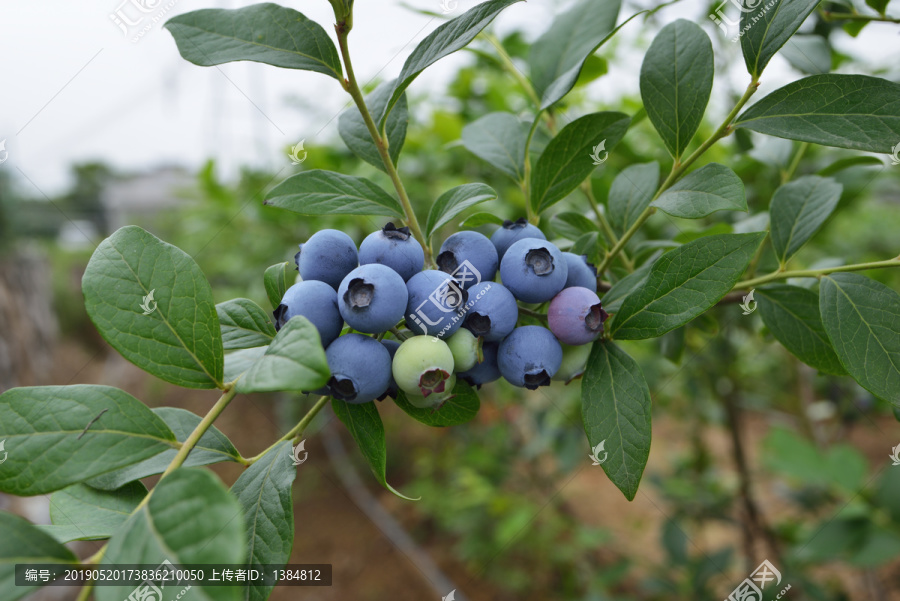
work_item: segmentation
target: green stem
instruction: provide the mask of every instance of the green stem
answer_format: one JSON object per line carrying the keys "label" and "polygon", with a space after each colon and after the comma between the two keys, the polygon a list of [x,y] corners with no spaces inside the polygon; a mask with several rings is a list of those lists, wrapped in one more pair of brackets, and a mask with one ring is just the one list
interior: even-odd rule
{"label": "green stem", "polygon": [[409,198],[398,172],[390,156],[386,137],[381,135],[368,108],[352,67],[347,40],[350,30],[346,22],[339,22],[335,27],[346,74],[346,78],[343,83],[344,88],[351,96],[361,115],[397,193],[405,214],[407,223],[412,233],[422,246],[425,252],[427,263],[431,263],[431,248],[427,243],[410,202]]}
{"label": "green stem", "polygon": [[885,15],[875,16],[851,13],[841,13],[825,11],[824,16],[827,21],[840,20],[862,21],[869,22],[877,22],[900,23],[900,17],[889,17]]}
{"label": "green stem", "polygon": [[522,74],[513,62],[511,57],[506,51],[498,39],[493,34],[487,33],[483,33],[483,37],[494,47],[498,54],[502,65],[505,69],[517,82],[525,91],[537,108],[541,107],[541,101],[531,83]]}
{"label": "green stem", "polygon": [[545,321],[547,320],[547,315],[533,310],[522,307],[518,307],[519,314],[536,318],[541,319]]}
{"label": "green stem", "polygon": [[607,254],[600,266],[597,267],[598,276],[602,277],[602,275],[609,266],[614,258],[622,251],[627,243],[641,227],[657,210],[655,207],[649,206],[642,213],[631,227],[624,233],[622,237]]}
{"label": "green stem", "polygon": [[781,184],[785,184],[791,180],[796,172],[802,158],[809,146],[809,142],[802,142],[798,148],[787,170],[782,173],[782,177]]}
{"label": "green stem", "polygon": [[896,267],[900,267],[900,257],[889,260],[810,270],[780,271],[756,278],[746,280],[739,282],[734,286],[733,290],[751,288],[772,281],[781,280],[791,278],[814,277],[818,277],[832,273],[861,271],[873,269]]}
{"label": "green stem", "polygon": [[89,597],[94,585],[92,581],[85,584],[80,591],[76,601],[88,601]]}
{"label": "green stem", "polygon": [[[605,216],[599,207],[589,182],[582,182],[581,189],[587,198],[597,218],[597,221],[609,243],[614,246],[618,243],[618,239]],[[630,272],[634,271],[634,262],[629,258],[624,250],[619,252],[619,256],[625,266]]]}
{"label": "green stem", "polygon": [[529,223],[536,225],[539,223],[540,218],[533,210],[532,205],[530,180],[531,174],[530,147],[534,134],[540,122],[543,111],[539,110],[535,117],[531,128],[526,139],[524,163],[524,181],[522,182],[523,190],[525,195],[526,213]]}
{"label": "green stem", "polygon": [[300,421],[297,425],[268,448],[258,455],[247,460],[251,465],[260,459],[276,446],[282,442],[291,440],[301,435],[309,424],[327,403],[331,397],[326,396],[322,396]]}

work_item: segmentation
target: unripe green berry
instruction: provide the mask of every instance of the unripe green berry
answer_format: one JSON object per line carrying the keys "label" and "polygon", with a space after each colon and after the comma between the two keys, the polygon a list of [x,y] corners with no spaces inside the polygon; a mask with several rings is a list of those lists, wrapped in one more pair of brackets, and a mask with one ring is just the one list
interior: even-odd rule
{"label": "unripe green berry", "polygon": [[449,381],[454,371],[454,357],[448,345],[438,338],[429,336],[416,336],[403,342],[396,352],[392,364],[392,371],[398,387],[412,397],[426,397],[452,390],[452,385]]}
{"label": "unripe green berry", "polygon": [[482,339],[475,336],[467,329],[463,328],[447,339],[447,344],[452,352],[456,371],[459,372],[466,371],[472,368],[483,359],[482,350]]}

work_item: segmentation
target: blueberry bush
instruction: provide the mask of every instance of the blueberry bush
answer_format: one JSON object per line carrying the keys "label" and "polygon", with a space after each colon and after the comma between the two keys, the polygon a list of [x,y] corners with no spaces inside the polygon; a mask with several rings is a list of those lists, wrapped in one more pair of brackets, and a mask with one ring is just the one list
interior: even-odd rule
{"label": "blueberry bush", "polygon": [[[580,0],[556,17],[527,53],[525,76],[487,26],[503,11],[523,9],[518,0],[489,0],[439,26],[412,51],[397,78],[364,94],[349,58],[354,0],[330,0],[335,16],[334,37],[295,9],[265,3],[234,10],[199,10],[174,17],[166,25],[184,59],[202,67],[242,60],[319,73],[344,88],[356,105],[339,118],[339,135],[354,154],[383,173],[392,191],[367,178],[326,170],[302,170],[268,190],[264,205],[308,216],[370,216],[385,222],[359,243],[340,229],[321,229],[302,243],[294,259],[268,267],[262,275],[271,311],[241,297],[215,305],[210,283],[190,255],[136,226],[122,227],[99,245],[86,268],[82,285],[86,310],[101,336],[126,359],[164,381],[187,388],[219,390],[222,394],[204,417],[174,408],[151,409],[121,389],[90,385],[19,388],[0,394],[0,436],[8,456],[0,470],[0,491],[16,495],[53,494],[53,525],[39,528],[22,519],[0,512],[3,535],[17,542],[0,553],[0,599],[19,599],[32,589],[14,586],[14,564],[32,562],[85,565],[233,563],[255,566],[287,563],[294,539],[292,446],[327,403],[348,430],[381,486],[412,502],[387,482],[387,447],[377,402],[393,402],[412,418],[435,428],[471,422],[480,409],[479,390],[500,379],[524,389],[580,383],[582,420],[587,444],[610,480],[629,501],[637,494],[651,446],[651,394],[642,370],[620,342],[659,339],[668,357],[684,350],[684,328],[723,303],[758,308],[766,330],[801,362],[822,373],[854,380],[876,398],[900,408],[900,294],[863,273],[900,266],[900,257],[807,267],[796,257],[838,208],[843,188],[833,174],[873,158],[860,154],[815,174],[796,176],[799,160],[811,145],[890,154],[900,148],[900,84],[869,75],[817,73],[795,81],[751,103],[767,66],[818,6],[818,0],[794,0],[742,10],[739,39],[749,82],[726,116],[708,135],[699,135],[711,96],[715,70],[713,43],[699,25],[681,18],[661,28],[643,59],[640,76],[641,109],[593,112],[561,119],[581,79],[598,75],[595,53],[627,23],[654,10],[620,18],[620,1]],[[470,209],[499,199],[494,187],[471,181],[441,192],[420,221],[399,169],[410,113],[407,91],[425,69],[481,37],[487,39],[529,103],[522,111],[484,114],[461,130],[464,149],[510,180],[524,213],[511,220]],[[319,399],[293,429],[256,457],[244,457],[214,424],[238,393],[309,392]],[[798,142],[795,158],[772,191],[768,209],[739,219],[749,209],[744,182],[729,165],[702,160],[713,147],[732,136],[739,151],[751,145],[749,132]],[[645,119],[650,122],[668,156],[662,162],[629,160],[609,182],[591,177]],[[655,213],[702,222],[719,213],[730,216],[689,236],[647,237],[644,226]],[[272,593],[270,585],[193,588],[196,598],[263,600]],[[246,469],[230,490],[202,466],[227,460]],[[109,540],[105,547],[82,563],[63,545],[71,540]],[[100,601],[127,598],[131,587],[96,587]],[[161,480],[149,491],[139,480],[156,474]],[[857,13],[827,16],[856,23]],[[885,19],[886,3],[868,3]],[[772,445],[791,446],[775,434]]]}

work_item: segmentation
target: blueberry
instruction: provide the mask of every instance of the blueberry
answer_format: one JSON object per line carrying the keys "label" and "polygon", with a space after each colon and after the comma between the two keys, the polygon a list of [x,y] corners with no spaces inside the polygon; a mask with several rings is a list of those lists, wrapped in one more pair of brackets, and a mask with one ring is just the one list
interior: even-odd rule
{"label": "blueberry", "polygon": [[417,334],[425,334],[446,338],[455,333],[463,323],[464,313],[468,295],[451,276],[441,271],[427,270],[414,275],[407,283],[409,298],[406,313],[407,327]]}
{"label": "blueberry", "polygon": [[[378,400],[383,400],[389,396],[393,399],[396,399],[398,394],[398,387],[391,372],[390,382],[385,392],[378,397]],[[397,350],[400,346],[399,341],[383,339],[381,342],[383,346],[387,349],[392,360]]]}
{"label": "blueberry", "polygon": [[527,237],[511,245],[501,261],[500,270],[502,282],[518,300],[528,303],[541,303],[550,300],[564,288],[568,275],[568,266],[561,252],[556,246],[546,241]]}
{"label": "blueberry", "polygon": [[514,243],[525,238],[534,238],[545,240],[546,238],[542,231],[535,226],[527,223],[526,218],[521,218],[514,222],[506,220],[502,226],[495,231],[491,237],[491,241],[497,250],[498,257],[501,261],[508,248]]}
{"label": "blueberry", "polygon": [[500,345],[498,355],[498,366],[503,377],[513,385],[533,390],[541,386],[549,385],[552,377],[559,370],[562,360],[562,349],[560,344],[550,331],[540,326],[526,326],[515,329]]}
{"label": "blueberry", "polygon": [[449,380],[453,374],[455,365],[452,352],[445,342],[437,338],[429,336],[416,336],[403,342],[395,353],[392,363],[392,373],[398,387],[410,396],[426,397],[452,390]]}
{"label": "blueberry", "polygon": [[586,364],[592,348],[592,345],[571,346],[566,344],[562,344],[563,356],[561,365],[558,371],[552,378],[552,380],[565,382],[567,384],[583,375]]}
{"label": "blueberry", "polygon": [[458,377],[473,386],[479,387],[483,384],[489,383],[498,380],[501,376],[498,364],[498,353],[499,343],[495,342],[484,342],[482,349],[483,360],[470,369],[466,371],[459,372]]}
{"label": "blueberry", "polygon": [[317,280],[325,282],[336,289],[348,273],[358,266],[358,255],[356,247],[352,239],[346,234],[337,230],[327,229],[316,233],[305,243],[300,245],[300,251],[295,258],[302,280]]}
{"label": "blueberry", "polygon": [[567,288],[575,286],[586,288],[595,292],[597,291],[597,274],[595,266],[588,262],[586,255],[578,255],[568,252],[563,252],[563,256],[567,264],[568,274],[565,286]]}
{"label": "blueberry", "polygon": [[586,288],[577,287],[563,289],[551,302],[548,311],[548,320],[550,329],[557,338],[563,343],[575,346],[587,344],[598,338],[603,333],[603,323],[609,315],[602,309],[600,300],[596,293]]}
{"label": "blueberry", "polygon": [[406,400],[414,406],[420,408],[430,408],[438,409],[448,400],[454,396],[453,391],[458,377],[453,372],[444,383],[444,388],[443,392],[437,393],[433,393],[428,396],[409,395]]}
{"label": "blueberry", "polygon": [[280,330],[291,318],[301,315],[307,318],[317,329],[323,346],[326,347],[339,336],[344,323],[338,308],[337,295],[334,289],[324,282],[313,280],[299,282],[287,290],[278,307],[274,312],[276,330]]}
{"label": "blueberry", "polygon": [[405,283],[397,273],[388,267],[378,264],[370,264],[358,267],[349,273],[341,283],[337,293],[339,311],[347,324],[357,331],[375,334],[385,332],[396,325],[402,319],[408,300],[408,295]]}
{"label": "blueberry", "polygon": [[356,404],[372,401],[385,392],[390,384],[391,370],[391,358],[388,349],[377,340],[363,335],[350,333],[338,338],[326,349],[326,356],[332,375],[328,383],[329,394],[337,399]]}
{"label": "blueberry", "polygon": [[478,361],[482,354],[482,339],[475,336],[467,329],[461,328],[446,341],[453,355],[455,368],[458,371],[464,371],[472,368]]}
{"label": "blueberry", "polygon": [[468,290],[469,299],[467,312],[463,327],[469,330],[476,336],[482,337],[486,341],[500,341],[512,332],[516,325],[518,318],[518,306],[512,293],[502,284],[491,282],[483,282]]}
{"label": "blueberry", "polygon": [[496,249],[489,239],[480,233],[472,231],[462,231],[449,236],[442,245],[436,261],[440,270],[452,275],[467,289],[479,282],[490,281],[495,278],[499,261]]}
{"label": "blueberry", "polygon": [[406,281],[424,268],[424,251],[418,241],[410,235],[409,227],[396,228],[393,223],[387,223],[383,229],[371,234],[364,239],[359,248],[359,261],[361,265],[377,263],[387,266],[396,271]]}

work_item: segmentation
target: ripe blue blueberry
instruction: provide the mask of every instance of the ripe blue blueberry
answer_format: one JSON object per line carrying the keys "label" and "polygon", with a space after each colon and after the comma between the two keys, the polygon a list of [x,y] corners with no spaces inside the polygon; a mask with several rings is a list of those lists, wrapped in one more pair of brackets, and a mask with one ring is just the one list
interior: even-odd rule
{"label": "ripe blue blueberry", "polygon": [[305,243],[300,245],[300,249],[295,258],[300,275],[303,280],[317,280],[322,281],[337,289],[344,277],[358,265],[358,255],[356,246],[351,238],[346,234],[337,230],[325,229],[316,233]]}
{"label": "ripe blue blueberry", "polygon": [[415,333],[446,338],[455,333],[463,323],[464,313],[468,295],[449,274],[435,270],[426,270],[416,274],[407,283],[409,297],[406,313],[406,326]]}
{"label": "ripe blue blueberry", "polygon": [[376,334],[384,332],[395,326],[403,317],[408,301],[407,285],[399,274],[390,268],[379,264],[367,264],[352,270],[341,283],[337,291],[338,305],[342,317],[352,328],[361,332]]}
{"label": "ripe blue blueberry", "polygon": [[575,346],[587,344],[598,338],[603,333],[603,323],[609,315],[602,309],[600,300],[596,293],[586,288],[577,287],[563,289],[551,302],[548,311],[548,321],[550,330],[563,343]]}
{"label": "ripe blue blueberry", "polygon": [[410,235],[409,227],[396,228],[393,223],[387,223],[384,228],[371,234],[364,239],[359,248],[359,261],[361,265],[377,263],[387,266],[394,270],[406,281],[424,268],[424,251],[418,241]]}
{"label": "ripe blue blueberry", "polygon": [[546,238],[542,231],[534,225],[529,224],[525,218],[521,218],[515,222],[506,220],[502,226],[495,231],[491,237],[491,241],[497,250],[498,256],[501,261],[509,247],[514,243],[525,238],[534,238],[545,240]]}
{"label": "ripe blue blueberry", "polygon": [[513,385],[533,390],[541,386],[549,385],[552,378],[560,368],[563,354],[560,344],[549,330],[540,326],[525,326],[515,329],[500,345],[498,355],[498,366],[503,377]]}
{"label": "ripe blue blueberry", "polygon": [[498,355],[499,343],[495,342],[485,342],[482,347],[483,360],[467,371],[459,372],[458,377],[469,384],[479,388],[484,384],[498,380],[501,376],[497,361]]}
{"label": "ripe blue blueberry", "polygon": [[[378,400],[383,400],[389,396],[393,399],[396,399],[399,390],[391,372],[390,382],[385,392],[378,397]],[[393,340],[384,339],[380,342],[388,351],[392,361],[398,348],[400,347],[400,342]]]}
{"label": "ripe blue blueberry", "polygon": [[463,288],[467,289],[479,282],[493,280],[496,275],[499,260],[496,249],[489,239],[480,233],[472,231],[462,231],[452,235],[445,240],[441,247],[436,261],[440,270],[452,275],[460,282]]}
{"label": "ripe blue blueberry", "polygon": [[326,350],[326,357],[332,376],[328,383],[329,394],[335,398],[349,403],[358,404],[373,401],[386,391],[390,383],[391,367],[391,358],[388,349],[374,338],[352,333],[337,338]]}
{"label": "ripe blue blueberry", "polygon": [[498,342],[511,333],[515,327],[518,319],[518,306],[512,293],[504,285],[493,282],[482,282],[468,290],[469,306],[463,326],[476,336],[481,337],[486,341],[494,341]]}
{"label": "ripe blue blueberry", "polygon": [[276,331],[280,329],[291,318],[301,315],[307,318],[317,329],[323,346],[326,347],[339,336],[344,323],[338,308],[337,295],[334,289],[324,282],[313,280],[299,282],[288,289],[274,313]]}
{"label": "ripe blue blueberry", "polygon": [[541,303],[550,300],[564,288],[568,275],[568,266],[561,252],[556,246],[549,242],[533,238],[526,238],[514,243],[509,247],[500,264],[500,271],[502,282],[518,300],[528,303]]}
{"label": "ripe blue blueberry", "polygon": [[564,252],[563,255],[567,264],[568,272],[567,280],[565,286],[567,288],[575,286],[586,288],[595,292],[597,291],[597,275],[596,268],[587,261],[586,255],[578,255],[568,252]]}

